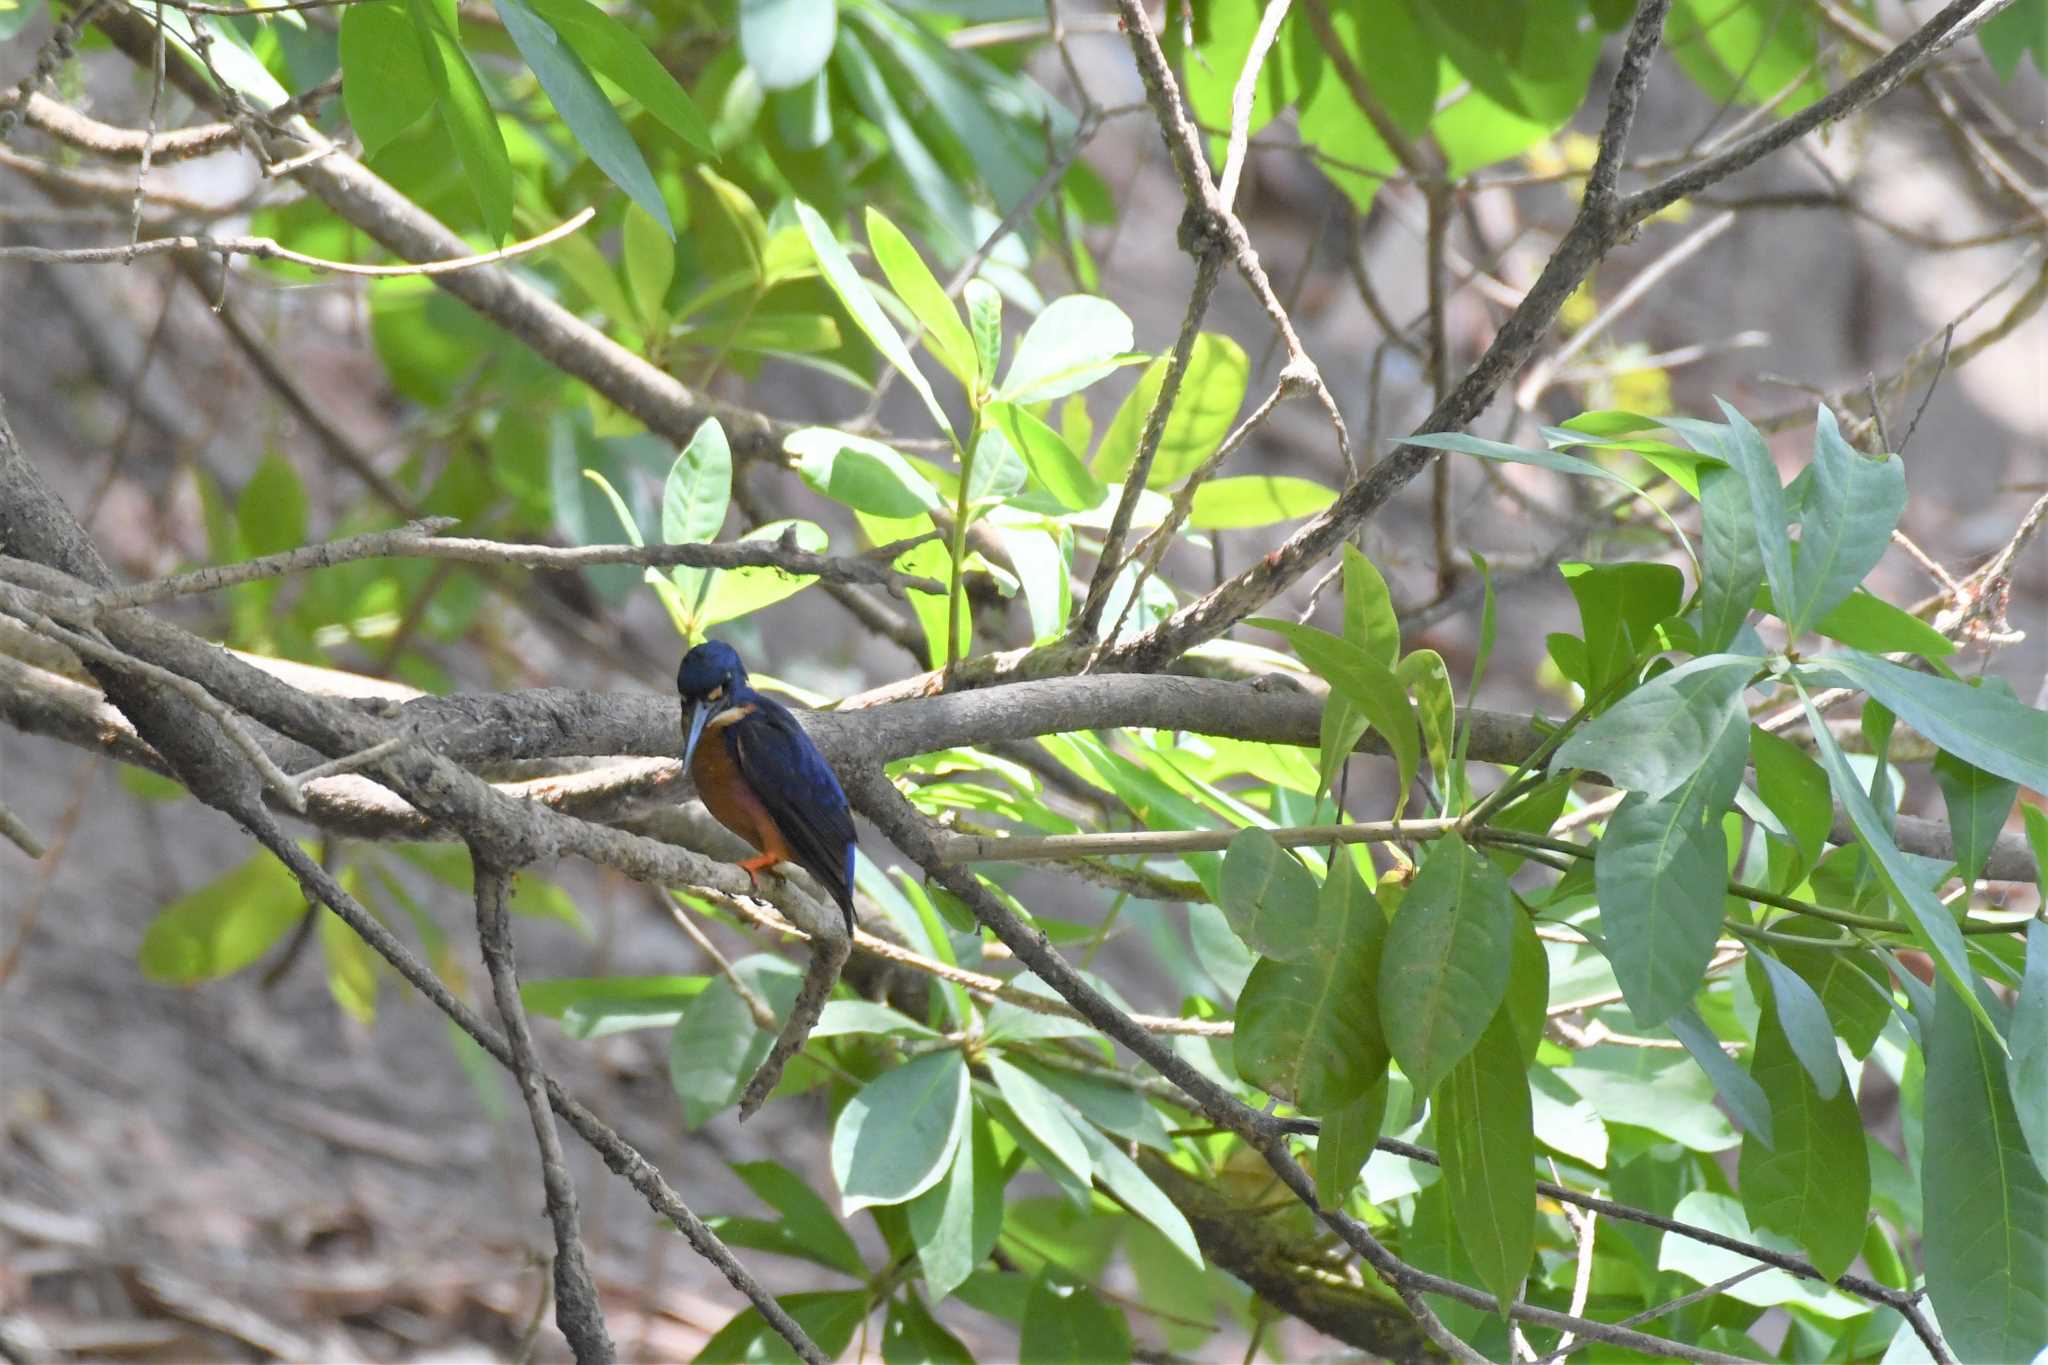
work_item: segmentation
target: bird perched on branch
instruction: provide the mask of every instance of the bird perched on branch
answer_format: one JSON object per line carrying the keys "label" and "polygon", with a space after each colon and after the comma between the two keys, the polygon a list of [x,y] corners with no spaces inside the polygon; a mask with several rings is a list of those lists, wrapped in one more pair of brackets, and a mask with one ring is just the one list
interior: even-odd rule
{"label": "bird perched on branch", "polygon": [[707,641],[686,653],[676,677],[682,704],[683,759],[707,808],[724,825],[761,852],[738,864],[758,886],[759,872],[789,860],[813,874],[842,909],[850,936],[855,922],[852,895],[856,836],[845,795],[830,765],[785,705],[750,688],[747,670],[735,650],[720,641]]}

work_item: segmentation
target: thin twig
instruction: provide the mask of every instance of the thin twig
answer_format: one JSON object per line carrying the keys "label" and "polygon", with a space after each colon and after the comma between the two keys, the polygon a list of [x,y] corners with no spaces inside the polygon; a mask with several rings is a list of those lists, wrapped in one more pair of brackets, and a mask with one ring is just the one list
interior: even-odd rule
{"label": "thin twig", "polygon": [[116,247],[52,248],[35,245],[0,245],[0,259],[18,259],[43,264],[125,264],[137,257],[174,253],[197,253],[216,256],[245,255],[262,260],[286,261],[319,272],[378,278],[442,275],[500,263],[537,251],[577,231],[595,216],[595,208],[587,207],[558,226],[539,235],[489,252],[413,264],[369,265],[335,261],[298,252],[266,237],[185,235],[162,237]]}
{"label": "thin twig", "polygon": [[577,1196],[547,1099],[525,1011],[519,995],[517,969],[507,907],[509,873],[473,848],[474,889],[480,949],[488,971],[514,1074],[537,1139],[546,1206],[556,1242],[552,1270],[556,1320],[579,1365],[608,1362],[617,1358],[586,1262],[578,1224]]}

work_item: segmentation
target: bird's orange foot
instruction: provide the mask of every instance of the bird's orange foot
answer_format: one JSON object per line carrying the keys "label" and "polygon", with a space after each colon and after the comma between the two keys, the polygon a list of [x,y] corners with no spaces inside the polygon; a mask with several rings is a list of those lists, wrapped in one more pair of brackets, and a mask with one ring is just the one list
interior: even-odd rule
{"label": "bird's orange foot", "polygon": [[786,860],[778,854],[768,853],[742,861],[736,865],[748,874],[752,886],[757,894],[760,889],[760,873]]}

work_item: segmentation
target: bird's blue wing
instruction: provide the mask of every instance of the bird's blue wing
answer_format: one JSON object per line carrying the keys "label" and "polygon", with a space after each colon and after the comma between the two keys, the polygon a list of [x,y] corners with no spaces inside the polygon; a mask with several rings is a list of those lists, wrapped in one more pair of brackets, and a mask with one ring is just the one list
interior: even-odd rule
{"label": "bird's blue wing", "polygon": [[819,879],[852,922],[852,878],[856,835],[844,793],[831,767],[788,710],[766,697],[755,696],[753,712],[731,727],[731,742],[742,776],[766,807],[801,865]]}

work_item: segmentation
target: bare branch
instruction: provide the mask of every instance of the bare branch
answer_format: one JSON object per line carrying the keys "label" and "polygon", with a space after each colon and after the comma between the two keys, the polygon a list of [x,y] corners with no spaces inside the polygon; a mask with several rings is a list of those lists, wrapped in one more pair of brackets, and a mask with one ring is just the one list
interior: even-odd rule
{"label": "bare branch", "polygon": [[33,245],[0,246],[0,259],[19,259],[41,264],[126,264],[139,257],[178,253],[192,253],[217,256],[246,255],[262,260],[282,260],[319,272],[376,278],[445,275],[505,262],[541,249],[577,231],[595,216],[595,208],[586,207],[558,226],[536,236],[492,251],[404,265],[369,265],[335,261],[298,252],[266,237],[185,235],[155,238],[111,247],[56,248]]}
{"label": "bare branch", "polygon": [[513,1071],[536,1136],[546,1205],[557,1249],[552,1266],[556,1322],[579,1364],[609,1362],[617,1358],[585,1260],[579,1229],[576,1191],[547,1102],[541,1071],[521,999],[507,905],[510,872],[473,853],[474,889],[480,948],[492,985],[493,997],[502,1022]]}

